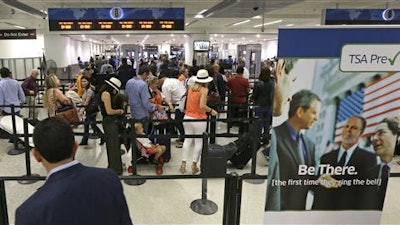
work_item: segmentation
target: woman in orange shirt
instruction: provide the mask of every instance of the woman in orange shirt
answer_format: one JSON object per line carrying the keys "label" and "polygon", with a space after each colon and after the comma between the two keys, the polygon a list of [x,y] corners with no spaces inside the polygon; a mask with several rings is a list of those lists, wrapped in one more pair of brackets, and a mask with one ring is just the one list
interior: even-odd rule
{"label": "woman in orange shirt", "polygon": [[[206,118],[207,120],[207,113],[212,114],[210,115],[215,116],[219,113],[217,111],[207,106],[208,84],[214,79],[211,77],[209,77],[207,70],[202,69],[197,72],[194,84],[188,89],[186,104],[185,115],[184,119],[187,120],[194,119],[192,120],[203,119],[206,121],[183,122],[185,134],[190,135],[200,135],[206,131],[207,125]],[[189,153],[190,147],[194,140],[194,148],[193,161],[191,167],[193,175],[199,172],[197,164],[200,158],[202,147],[203,147],[202,138],[185,138],[183,145],[182,158],[182,165],[181,163],[180,171],[182,174],[186,172],[186,162],[189,157]]]}

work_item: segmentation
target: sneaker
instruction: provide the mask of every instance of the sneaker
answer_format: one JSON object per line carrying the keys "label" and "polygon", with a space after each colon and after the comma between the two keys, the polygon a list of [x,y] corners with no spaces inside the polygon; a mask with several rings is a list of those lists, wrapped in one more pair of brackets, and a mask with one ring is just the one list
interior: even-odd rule
{"label": "sneaker", "polygon": [[99,135],[95,134],[91,134],[89,137],[89,139],[98,139],[101,137]]}
{"label": "sneaker", "polygon": [[182,143],[184,142],[180,139],[176,139],[175,142],[178,143]]}
{"label": "sneaker", "polygon": [[183,143],[179,143],[174,146],[177,148],[182,148],[183,147]]}
{"label": "sneaker", "polygon": [[260,164],[262,166],[268,166],[269,164],[269,156],[264,154],[262,150],[260,151],[258,151],[257,154],[258,154],[257,157],[258,155],[257,160],[258,164]]}
{"label": "sneaker", "polygon": [[156,174],[158,175],[162,175],[163,173],[163,168],[162,164],[159,163],[155,166],[156,170]]}

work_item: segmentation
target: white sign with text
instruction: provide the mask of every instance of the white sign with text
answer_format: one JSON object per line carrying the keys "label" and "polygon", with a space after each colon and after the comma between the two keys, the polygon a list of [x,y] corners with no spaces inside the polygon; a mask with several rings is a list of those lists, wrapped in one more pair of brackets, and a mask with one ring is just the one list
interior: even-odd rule
{"label": "white sign with text", "polygon": [[340,63],[340,70],[344,72],[360,71],[371,72],[396,71],[400,71],[400,44],[355,44],[353,45],[344,45],[342,48]]}

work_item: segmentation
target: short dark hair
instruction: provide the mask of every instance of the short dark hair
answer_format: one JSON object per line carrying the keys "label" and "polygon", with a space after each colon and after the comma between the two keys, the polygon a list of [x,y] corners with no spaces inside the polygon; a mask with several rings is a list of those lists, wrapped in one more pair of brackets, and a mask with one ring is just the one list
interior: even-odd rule
{"label": "short dark hair", "polygon": [[321,101],[318,95],[313,92],[309,90],[304,89],[297,92],[292,96],[292,100],[290,101],[289,112],[289,118],[295,115],[296,111],[299,107],[303,108],[305,110],[309,109],[314,101]]}
{"label": "short dark hair", "polygon": [[267,68],[263,68],[265,69],[262,69],[259,76],[259,80],[263,81],[264,82],[269,82],[267,81],[271,80],[271,71]]}
{"label": "short dark hair", "polygon": [[69,122],[64,119],[56,117],[50,117],[41,121],[37,124],[35,126],[33,134],[33,141],[36,149],[41,155],[45,159],[50,163],[54,163],[59,162],[68,158],[72,156],[74,144],[75,140],[73,131]]}
{"label": "short dark hair", "polygon": [[4,67],[3,66],[0,70],[0,76],[3,78],[10,77],[11,73],[11,72],[8,68]]}
{"label": "short dark hair", "polygon": [[144,65],[142,66],[140,66],[138,73],[138,75],[142,75],[146,73],[150,73],[150,70],[148,66]]}
{"label": "short dark hair", "polygon": [[386,123],[389,129],[393,135],[396,135],[397,134],[398,126],[399,126],[399,122],[397,118],[391,117],[393,118],[385,118],[379,123]]}
{"label": "short dark hair", "polygon": [[243,74],[244,71],[244,67],[242,66],[238,66],[236,70],[236,73],[241,74]]}

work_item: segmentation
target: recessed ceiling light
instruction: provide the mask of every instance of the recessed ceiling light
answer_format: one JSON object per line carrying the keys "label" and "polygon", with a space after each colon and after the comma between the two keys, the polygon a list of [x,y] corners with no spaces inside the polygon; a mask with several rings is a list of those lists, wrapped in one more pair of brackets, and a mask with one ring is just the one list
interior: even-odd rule
{"label": "recessed ceiling light", "polygon": [[293,26],[295,24],[288,24],[285,26]]}
{"label": "recessed ceiling light", "polygon": [[130,35],[128,34],[126,34],[126,37],[130,37]]}
{"label": "recessed ceiling light", "polygon": [[259,19],[263,18],[259,15],[257,16],[252,17],[252,19]]}
{"label": "recessed ceiling light", "polygon": [[219,36],[217,35],[219,34],[214,34],[215,37]]}
{"label": "recessed ceiling light", "polygon": [[243,24],[250,22],[250,20],[243,20],[245,21],[241,21],[233,24],[232,26],[235,26]]}
{"label": "recessed ceiling light", "polygon": [[260,34],[257,34],[256,37],[259,38],[260,38]]}
{"label": "recessed ceiling light", "polygon": [[264,24],[264,26],[269,25],[270,25],[282,22],[282,20],[277,20],[275,21],[269,22],[262,24],[255,25],[254,28],[263,26]]}

